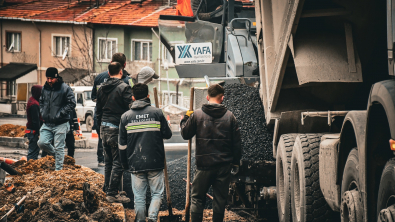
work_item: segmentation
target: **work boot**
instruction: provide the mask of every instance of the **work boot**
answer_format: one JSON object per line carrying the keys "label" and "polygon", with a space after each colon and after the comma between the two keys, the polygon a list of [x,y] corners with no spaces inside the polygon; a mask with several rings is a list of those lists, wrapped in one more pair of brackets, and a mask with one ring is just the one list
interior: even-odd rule
{"label": "work boot", "polygon": [[113,196],[107,195],[106,200],[111,203],[129,203],[130,201],[130,199],[125,196],[118,194],[119,195]]}
{"label": "work boot", "polygon": [[100,161],[99,163],[98,161],[98,166],[100,167],[104,167],[105,165],[104,161]]}
{"label": "work boot", "polygon": [[191,213],[191,221],[194,222],[202,222],[203,218],[203,214],[197,213]]}
{"label": "work boot", "polygon": [[223,222],[224,216],[224,214],[214,213],[213,214],[212,221],[215,222]]}

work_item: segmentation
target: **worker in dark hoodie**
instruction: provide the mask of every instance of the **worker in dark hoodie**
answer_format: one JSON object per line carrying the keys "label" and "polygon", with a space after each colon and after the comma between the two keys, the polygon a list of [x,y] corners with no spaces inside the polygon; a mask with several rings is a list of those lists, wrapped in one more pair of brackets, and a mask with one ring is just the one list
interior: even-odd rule
{"label": "worker in dark hoodie", "polygon": [[106,199],[110,202],[128,203],[131,200],[127,197],[125,192],[118,193],[118,189],[124,170],[121,164],[119,154],[118,143],[119,127],[122,114],[129,110],[129,106],[132,101],[132,88],[121,79],[123,74],[122,70],[123,66],[118,62],[111,62],[108,67],[110,78],[105,82],[102,85],[99,89],[97,95],[96,110],[97,118],[104,149],[105,175],[105,180],[104,189],[107,195]]}
{"label": "worker in dark hoodie", "polygon": [[40,113],[39,98],[40,100],[42,90],[42,86],[40,85],[33,85],[31,89],[31,94],[33,95],[29,98],[26,109],[27,117],[26,131],[26,135],[29,141],[29,146],[28,151],[27,160],[34,159],[34,160],[38,159],[38,157],[40,149],[37,144],[39,137],[39,132],[41,127],[43,123],[43,120]]}
{"label": "worker in dark hoodie", "polygon": [[192,185],[191,198],[191,216],[192,222],[201,222],[203,217],[203,212],[205,204],[206,195],[211,185],[213,189],[213,222],[222,222],[224,217],[224,212],[228,194],[231,172],[237,174],[241,156],[241,146],[240,131],[235,116],[221,104],[224,98],[224,89],[220,85],[216,84],[209,87],[207,96],[208,104],[204,104],[201,109],[194,111],[188,111],[181,122],[181,133],[183,138],[188,140],[196,135],[196,149],[195,154],[197,167]]}

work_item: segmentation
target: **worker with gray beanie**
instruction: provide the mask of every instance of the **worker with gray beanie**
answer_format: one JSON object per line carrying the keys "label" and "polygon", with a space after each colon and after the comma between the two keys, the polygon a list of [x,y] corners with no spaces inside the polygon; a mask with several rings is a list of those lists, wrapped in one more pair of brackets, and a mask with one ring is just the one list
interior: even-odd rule
{"label": "worker with gray beanie", "polygon": [[[46,70],[46,76],[47,80],[43,88],[41,96],[39,100],[40,110],[44,123],[40,129],[40,137],[37,144],[42,150],[55,157],[55,170],[60,170],[63,168],[64,154],[65,140],[67,132],[70,130],[69,120],[71,111],[75,108],[76,104],[75,98],[71,88],[66,84],[63,81],[62,77],[60,77],[57,68],[51,67]],[[50,144],[53,139],[54,145]]]}
{"label": "worker with gray beanie", "polygon": [[145,84],[151,83],[152,79],[158,79],[159,77],[151,67],[145,66],[140,71],[140,72],[134,75],[132,75],[132,79],[134,84],[140,83]]}

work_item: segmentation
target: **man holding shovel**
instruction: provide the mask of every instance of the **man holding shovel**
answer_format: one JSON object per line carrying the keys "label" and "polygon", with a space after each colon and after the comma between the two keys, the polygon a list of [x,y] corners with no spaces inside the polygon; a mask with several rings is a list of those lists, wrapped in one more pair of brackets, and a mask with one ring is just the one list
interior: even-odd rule
{"label": "man holding shovel", "polygon": [[196,134],[196,162],[197,168],[192,185],[191,199],[191,210],[190,208],[192,222],[201,222],[203,218],[203,212],[206,198],[206,194],[211,186],[213,187],[213,222],[222,222],[224,217],[224,213],[228,195],[231,172],[237,173],[241,155],[241,144],[240,131],[235,116],[221,104],[224,98],[224,90],[219,84],[214,84],[208,88],[208,92],[207,99],[210,103],[204,105],[193,113],[193,111],[188,111],[181,122],[181,133],[183,138],[187,140],[193,138]]}
{"label": "man holding shovel", "polygon": [[150,222],[156,222],[158,215],[164,190],[164,161],[165,155],[163,139],[170,139],[172,135],[169,125],[161,110],[152,106],[148,94],[148,86],[144,84],[138,83],[132,88],[133,94],[133,103],[131,109],[123,114],[121,118],[121,122],[119,126],[119,148],[122,165],[124,169],[129,169],[132,174],[132,187],[135,198],[135,202],[136,222],[145,222],[146,200],[146,194],[147,186],[149,186],[151,191],[151,203],[149,208],[148,217]]}

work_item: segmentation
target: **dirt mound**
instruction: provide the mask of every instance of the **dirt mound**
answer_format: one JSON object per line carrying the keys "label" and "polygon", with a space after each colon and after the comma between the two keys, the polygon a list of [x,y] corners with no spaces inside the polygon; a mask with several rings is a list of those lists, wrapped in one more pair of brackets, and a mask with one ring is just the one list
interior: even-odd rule
{"label": "dirt mound", "polygon": [[0,125],[0,136],[15,137],[23,137],[25,134],[26,126],[15,125],[11,124],[3,124],[5,125]]}
{"label": "dirt mound", "polygon": [[3,215],[15,205],[24,195],[28,195],[24,203],[25,207],[24,212],[17,213],[14,211],[10,216],[8,221],[89,221],[93,220],[98,221],[123,221],[119,214],[122,209],[109,203],[105,199],[105,194],[102,190],[104,180],[104,176],[93,171],[91,169],[75,165],[75,161],[72,157],[66,156],[65,158],[63,170],[59,171],[54,171],[54,159],[51,155],[37,160],[19,161],[12,166],[22,174],[17,176],[12,176],[6,181],[15,185],[15,193],[10,193],[1,186],[0,191],[0,215]]}

